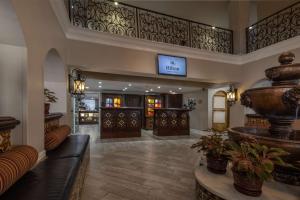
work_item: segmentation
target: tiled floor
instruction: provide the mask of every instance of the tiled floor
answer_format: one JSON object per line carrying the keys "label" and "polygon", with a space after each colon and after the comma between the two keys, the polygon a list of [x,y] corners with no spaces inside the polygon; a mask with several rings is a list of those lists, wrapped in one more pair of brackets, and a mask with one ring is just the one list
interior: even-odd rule
{"label": "tiled floor", "polygon": [[91,134],[91,158],[86,177],[82,200],[178,200],[193,200],[195,191],[194,186],[195,178],[194,180],[193,170],[198,161],[199,155],[189,147],[203,134],[207,134],[205,132],[193,133],[189,136],[171,137],[154,137],[150,131],[143,131],[141,138],[100,140],[98,126],[84,126],[80,127],[80,133]]}

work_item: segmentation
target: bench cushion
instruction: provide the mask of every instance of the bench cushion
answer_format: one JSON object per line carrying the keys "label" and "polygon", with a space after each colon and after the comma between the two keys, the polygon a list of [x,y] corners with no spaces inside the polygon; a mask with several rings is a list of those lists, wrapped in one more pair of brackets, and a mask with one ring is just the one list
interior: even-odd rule
{"label": "bench cushion", "polygon": [[45,133],[45,149],[48,150],[52,150],[56,148],[67,138],[71,131],[71,128],[67,125],[63,125],[56,129],[49,132]]}
{"label": "bench cushion", "polygon": [[33,170],[28,172],[23,177],[1,196],[1,200],[67,200],[71,192],[73,184],[80,166],[80,162],[79,158],[67,158],[63,159],[56,159],[58,160],[47,159],[38,164]]}
{"label": "bench cushion", "polygon": [[88,147],[90,136],[88,135],[70,135],[70,136],[65,139],[65,140],[60,146],[53,150],[49,151],[47,151],[47,155],[49,159],[57,159],[73,157],[78,157],[82,160],[84,154],[87,147]]}
{"label": "bench cushion", "polygon": [[25,145],[19,145],[21,146],[16,146],[14,147],[9,151],[0,154],[0,195],[4,192],[19,179],[29,170],[33,167],[36,162],[38,158],[38,153],[33,147]]}

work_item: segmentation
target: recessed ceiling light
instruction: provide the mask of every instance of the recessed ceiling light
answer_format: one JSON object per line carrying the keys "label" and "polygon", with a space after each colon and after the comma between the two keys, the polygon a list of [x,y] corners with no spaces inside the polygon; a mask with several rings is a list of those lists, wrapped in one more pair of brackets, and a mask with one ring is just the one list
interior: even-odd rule
{"label": "recessed ceiling light", "polygon": [[129,88],[126,87],[123,89],[127,90]]}
{"label": "recessed ceiling light", "polygon": [[148,90],[144,91],[147,93],[150,91]]}
{"label": "recessed ceiling light", "polygon": [[212,26],[212,29],[215,29],[217,27]]}
{"label": "recessed ceiling light", "polygon": [[162,87],[158,86],[156,87],[159,89]]}
{"label": "recessed ceiling light", "polygon": [[130,87],[133,85],[130,83],[127,85]]}
{"label": "recessed ceiling light", "polygon": [[97,83],[102,84],[101,80],[100,82]]}
{"label": "recessed ceiling light", "polygon": [[150,90],[151,91],[153,91],[152,87]]}
{"label": "recessed ceiling light", "polygon": [[125,91],[125,89],[121,89],[124,91]]}
{"label": "recessed ceiling light", "polygon": [[89,89],[89,86],[84,87],[87,89]]}
{"label": "recessed ceiling light", "polygon": [[102,88],[102,86],[100,85],[97,87]]}
{"label": "recessed ceiling light", "polygon": [[182,90],[182,88],[177,88],[180,90]]}
{"label": "recessed ceiling light", "polygon": [[174,91],[171,90],[168,92],[172,93]]}
{"label": "recessed ceiling light", "polygon": [[114,2],[114,5],[117,6],[120,4],[118,2]]}

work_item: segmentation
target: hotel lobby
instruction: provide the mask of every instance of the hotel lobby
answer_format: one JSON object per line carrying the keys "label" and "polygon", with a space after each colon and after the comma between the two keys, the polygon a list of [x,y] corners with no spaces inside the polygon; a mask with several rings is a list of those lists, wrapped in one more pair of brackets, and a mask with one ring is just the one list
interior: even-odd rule
{"label": "hotel lobby", "polygon": [[172,1],[56,0],[0,0],[0,90],[2,94],[0,98],[0,200],[212,200],[300,200],[300,2],[296,0],[266,0]]}

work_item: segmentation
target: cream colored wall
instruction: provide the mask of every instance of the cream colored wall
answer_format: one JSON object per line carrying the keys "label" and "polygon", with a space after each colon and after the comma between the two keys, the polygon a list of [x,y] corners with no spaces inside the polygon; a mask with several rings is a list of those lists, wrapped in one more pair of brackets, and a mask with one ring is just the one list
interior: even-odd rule
{"label": "cream colored wall", "polygon": [[207,93],[208,95],[207,89],[202,90],[197,91],[193,92],[185,93],[183,95],[183,100],[186,105],[187,103],[188,98],[195,98],[196,100],[196,108],[189,113],[190,117],[190,128],[193,129],[202,130],[206,130],[208,126],[207,117],[208,113],[207,112],[208,100]]}
{"label": "cream colored wall", "polygon": [[299,0],[263,0],[261,1],[257,1],[257,19],[260,20],[268,16],[273,14],[278,11],[293,4],[294,3],[295,3]]}
{"label": "cream colored wall", "polygon": [[11,136],[11,140],[12,144],[22,144],[25,139],[23,133],[24,119],[23,114],[23,110],[25,82],[24,72],[26,68],[26,59],[27,53],[25,47],[15,46],[3,44],[0,44],[0,89],[1,93],[0,98],[0,116],[11,116],[19,120],[20,120],[21,124],[16,127],[12,132]]}
{"label": "cream colored wall", "polygon": [[57,52],[53,49],[47,54],[44,65],[44,87],[55,93],[55,95],[58,99],[56,103],[51,103],[50,109],[50,113],[57,112],[63,113],[65,115],[67,112],[67,69]]}
{"label": "cream colored wall", "polygon": [[[68,60],[67,64],[71,66],[80,66],[85,70],[100,72],[119,74],[125,74],[141,76],[157,77],[156,72],[157,69],[156,64],[156,59],[157,53],[123,48],[104,45],[94,44],[72,40],[68,40]],[[187,74],[187,78],[191,80],[216,83],[229,82],[239,82],[241,69],[237,65],[208,61],[197,59],[187,58],[187,63],[188,67]],[[173,78],[171,77],[163,77],[166,78]]]}
{"label": "cream colored wall", "polygon": [[25,115],[24,121],[26,125],[25,133],[26,135],[26,140],[24,143],[34,146],[41,153],[44,149],[44,103],[43,90],[44,86],[43,69],[44,60],[46,55],[51,48],[56,48],[60,54],[63,60],[65,60],[66,53],[65,52],[65,37],[59,26],[48,1],[32,0],[28,1],[12,0],[13,5],[16,11],[19,21],[24,33],[25,42],[26,42],[28,50],[27,64],[27,68],[25,72],[26,85],[24,98],[25,106],[24,105]]}

